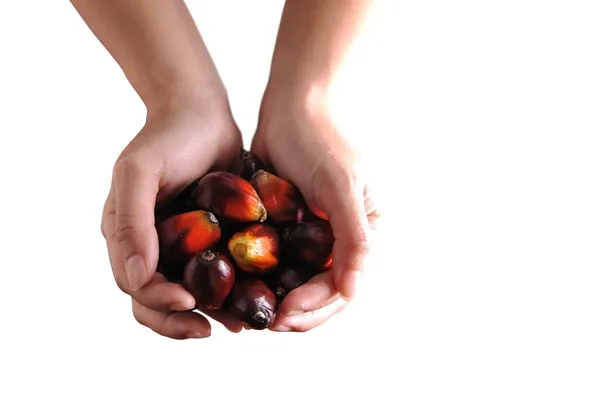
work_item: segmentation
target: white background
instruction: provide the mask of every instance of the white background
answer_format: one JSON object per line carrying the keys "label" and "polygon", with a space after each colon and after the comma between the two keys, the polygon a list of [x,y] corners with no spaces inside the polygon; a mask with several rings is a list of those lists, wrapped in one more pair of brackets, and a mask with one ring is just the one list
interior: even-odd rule
{"label": "white background", "polygon": [[[215,323],[210,339],[175,341],[158,336],[134,321],[128,298],[115,286],[99,225],[114,158],[142,126],[144,107],[116,65],[67,1],[5,1],[0,4],[0,284],[0,397],[66,397],[291,396],[338,397],[349,392],[372,397],[600,397],[600,18],[596,1],[521,1],[457,1],[379,2],[341,80],[336,110],[341,125],[378,172],[377,181],[387,217],[374,260],[367,271],[362,293],[353,305],[318,329],[302,334],[245,331],[234,335]],[[267,74],[282,1],[188,1],[229,90],[234,114],[249,144]]]}

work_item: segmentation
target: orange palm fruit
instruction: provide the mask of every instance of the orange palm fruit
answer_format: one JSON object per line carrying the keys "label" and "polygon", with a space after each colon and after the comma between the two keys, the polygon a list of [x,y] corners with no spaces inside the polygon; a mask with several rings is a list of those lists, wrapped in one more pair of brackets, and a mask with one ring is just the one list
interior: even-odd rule
{"label": "orange palm fruit", "polygon": [[197,210],[176,215],[166,219],[157,225],[160,251],[164,254],[168,254],[169,256],[178,255],[192,256],[198,252],[204,251],[210,248],[219,241],[221,234],[221,230],[218,222],[214,215],[210,212],[201,210]]}
{"label": "orange palm fruit", "polygon": [[207,174],[201,178],[196,187],[194,195],[197,203],[200,209],[214,213],[218,217],[237,222],[252,222],[256,221],[261,222],[265,221],[267,217],[267,212],[257,193],[250,183],[241,177],[229,172],[221,171],[217,171]]}
{"label": "orange palm fruit", "polygon": [[228,248],[237,266],[242,270],[249,273],[265,273],[275,268],[279,262],[280,244],[278,231],[271,225],[262,223],[258,223],[245,227],[231,237],[228,243]]}
{"label": "orange palm fruit", "polygon": [[307,206],[300,192],[296,187],[286,180],[264,170],[258,170],[253,176],[250,181],[265,207],[269,218],[276,222],[296,221],[298,222],[302,221],[307,210]]}

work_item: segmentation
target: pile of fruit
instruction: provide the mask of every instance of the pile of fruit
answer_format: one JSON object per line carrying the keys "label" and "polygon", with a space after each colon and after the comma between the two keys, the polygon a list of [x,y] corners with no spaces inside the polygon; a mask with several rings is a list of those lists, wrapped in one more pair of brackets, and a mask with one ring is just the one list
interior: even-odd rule
{"label": "pile of fruit", "polygon": [[316,274],[328,270],[332,264],[333,235],[329,222],[312,214],[298,189],[289,182],[281,178],[250,151],[242,150],[228,170],[211,172],[194,181],[165,205],[155,211],[160,250],[158,270],[171,281],[180,284],[195,297],[197,310],[224,310],[254,330],[266,329],[273,324],[280,303],[290,291],[305,283]]}

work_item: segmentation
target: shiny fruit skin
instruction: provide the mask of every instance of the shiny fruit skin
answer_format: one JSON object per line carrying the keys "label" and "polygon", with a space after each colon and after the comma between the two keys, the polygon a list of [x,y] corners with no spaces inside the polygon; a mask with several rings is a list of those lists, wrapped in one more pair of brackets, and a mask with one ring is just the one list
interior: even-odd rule
{"label": "shiny fruit skin", "polygon": [[183,276],[183,271],[185,266],[191,257],[198,253],[209,249],[219,241],[221,234],[220,224],[212,213],[199,210],[172,216],[157,224],[157,229],[159,241],[159,262],[157,270],[163,274],[169,280],[175,282],[179,281]]}
{"label": "shiny fruit skin", "polygon": [[272,275],[270,275],[269,284],[279,301],[283,300],[288,293],[307,282],[311,278],[312,274],[303,268],[298,268],[285,265],[284,266],[280,265],[274,271]]}
{"label": "shiny fruit skin", "polygon": [[277,309],[277,300],[273,291],[261,279],[255,278],[251,278],[236,282],[228,298],[227,311],[235,318],[245,323],[253,329],[260,330],[270,327],[274,322]]}
{"label": "shiny fruit skin", "polygon": [[217,171],[207,174],[201,178],[195,190],[195,198],[199,208],[213,213],[218,217],[237,222],[263,222],[267,217],[267,212],[257,193],[250,183],[241,177],[229,172],[221,171]]}
{"label": "shiny fruit skin", "polygon": [[197,254],[191,258],[185,268],[182,285],[193,295],[196,301],[196,308],[200,309],[215,310],[221,308],[231,290],[235,282],[235,269],[227,257],[217,252],[208,250]]}
{"label": "shiny fruit skin", "polygon": [[249,273],[265,273],[274,269],[279,264],[280,244],[279,232],[272,225],[261,223],[256,223],[242,229],[231,237],[228,243],[228,249],[236,264],[242,270]]}
{"label": "shiny fruit skin", "polygon": [[306,204],[299,190],[289,182],[275,175],[264,170],[258,170],[253,176],[250,182],[256,191],[267,211],[269,219],[279,223],[290,221],[302,221],[307,210]]}
{"label": "shiny fruit skin", "polygon": [[172,217],[172,216],[197,210],[200,210],[196,202],[194,194],[195,190],[200,179],[198,178],[189,184],[181,191],[176,195],[165,203],[157,207],[155,213],[155,218],[157,222],[161,222],[168,218]]}
{"label": "shiny fruit skin", "polygon": [[300,266],[306,267],[312,272],[322,272],[331,268],[332,264],[332,254],[334,239],[333,232],[329,222],[324,220],[311,221],[293,224],[285,228],[282,234],[282,246],[284,251]]}
{"label": "shiny fruit skin", "polygon": [[254,174],[260,169],[266,168],[263,162],[254,154],[252,152],[245,149],[241,149],[240,154],[234,160],[230,166],[228,171],[243,178],[244,179],[249,181]]}
{"label": "shiny fruit skin", "polygon": [[191,256],[198,252],[205,251],[220,240],[221,230],[218,222],[214,215],[210,212],[199,210],[173,216],[159,223],[157,227],[160,248],[161,252],[171,254],[175,251]]}

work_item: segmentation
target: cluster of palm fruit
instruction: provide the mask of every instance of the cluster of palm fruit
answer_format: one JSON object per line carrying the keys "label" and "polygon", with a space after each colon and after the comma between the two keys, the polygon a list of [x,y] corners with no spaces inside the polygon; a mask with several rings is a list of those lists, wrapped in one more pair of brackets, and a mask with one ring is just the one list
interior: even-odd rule
{"label": "cluster of palm fruit", "polygon": [[279,304],[290,291],[305,283],[316,274],[328,270],[332,263],[333,234],[329,222],[312,214],[300,192],[294,185],[278,176],[250,151],[242,150],[227,171],[213,171],[194,181],[165,205],[155,211],[160,250],[158,270],[171,281],[180,284],[194,296],[197,310],[224,310],[251,328],[259,330],[271,327],[276,317]]}

